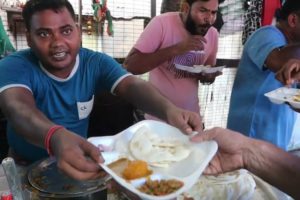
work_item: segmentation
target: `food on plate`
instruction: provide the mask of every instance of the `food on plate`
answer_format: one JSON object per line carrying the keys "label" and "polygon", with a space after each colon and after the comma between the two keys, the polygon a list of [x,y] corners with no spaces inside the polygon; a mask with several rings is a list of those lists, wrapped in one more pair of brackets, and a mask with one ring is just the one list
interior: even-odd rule
{"label": "food on plate", "polygon": [[126,158],[123,158],[119,159],[109,164],[108,165],[109,168],[119,176],[122,177],[122,174],[124,170],[128,165],[130,161],[131,160],[129,160]]}
{"label": "food on plate", "polygon": [[167,195],[176,191],[181,188],[184,184],[182,181],[174,180],[176,179],[162,180],[155,180],[147,179],[145,183],[138,188],[141,192],[145,193],[150,195],[159,196]]}
{"label": "food on plate", "polygon": [[148,164],[144,161],[138,160],[129,161],[129,162],[127,166],[124,170],[122,174],[125,179],[130,180],[139,178],[148,176],[153,173],[152,172],[152,171],[148,169]]}
{"label": "food on plate", "polygon": [[254,197],[255,191],[257,186],[253,177],[248,171],[243,169],[221,174],[217,176],[202,175],[199,179],[196,184],[194,184],[192,188],[182,194],[178,196],[177,200],[185,200],[188,198],[205,200],[216,199],[229,200],[252,199],[258,200],[258,198]]}
{"label": "food on plate", "polygon": [[193,65],[193,67],[213,67],[210,65]]}
{"label": "food on plate", "polygon": [[109,163],[108,167],[115,172],[118,176],[122,177],[127,180],[138,179],[136,178],[146,177],[152,174],[152,171],[148,168],[148,164],[145,162],[140,160],[136,160],[130,161],[130,160],[126,158],[122,158],[110,164]]}
{"label": "food on plate", "polygon": [[163,138],[154,133],[146,127],[140,127],[136,132],[133,137],[130,141],[129,145],[129,149],[133,157],[138,160],[143,160],[151,166],[160,167],[168,167],[171,163],[175,162],[179,162],[188,157],[191,151],[188,145],[184,144],[183,142],[178,139],[168,138]]}
{"label": "food on plate", "polygon": [[211,73],[222,72],[224,66],[218,66],[202,65],[198,65],[188,66],[177,64],[175,64],[175,67],[180,70],[184,72],[185,73]]}
{"label": "food on plate", "polygon": [[300,94],[296,94],[298,95],[294,95],[293,98],[294,101],[300,102]]}

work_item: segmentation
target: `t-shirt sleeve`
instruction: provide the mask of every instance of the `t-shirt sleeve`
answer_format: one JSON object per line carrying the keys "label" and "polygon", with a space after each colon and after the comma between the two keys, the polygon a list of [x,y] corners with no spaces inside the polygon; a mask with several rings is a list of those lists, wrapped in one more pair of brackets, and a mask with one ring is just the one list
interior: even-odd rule
{"label": "t-shirt sleeve", "polygon": [[31,84],[29,76],[30,76],[29,68],[26,66],[26,62],[18,56],[11,55],[4,58],[0,61],[0,92],[4,91],[6,89],[14,87],[23,87],[31,91]]}
{"label": "t-shirt sleeve", "polygon": [[[97,85],[96,88],[98,92],[103,90],[112,92],[113,93],[115,88],[120,82],[122,80],[131,74],[126,71],[118,62],[109,56],[105,54],[99,54],[102,56],[97,56],[99,59],[98,66],[96,69],[96,81]],[[95,63],[94,60],[93,63]]]}
{"label": "t-shirt sleeve", "polygon": [[213,27],[211,27],[211,29],[208,33],[207,37],[206,37],[209,42],[209,55],[205,63],[205,65],[209,65],[214,66],[216,65],[216,59],[218,48],[218,42],[219,34],[217,30]]}
{"label": "t-shirt sleeve", "polygon": [[154,17],[149,23],[141,34],[134,47],[135,48],[144,53],[149,53],[154,52],[159,49],[162,43],[163,27],[162,21],[161,21],[159,17]]}
{"label": "t-shirt sleeve", "polygon": [[247,50],[247,53],[250,59],[262,70],[263,70],[264,64],[266,59],[271,52],[272,51],[276,48],[283,47],[286,43],[286,41],[283,35],[277,30],[273,28],[264,28],[254,33],[249,39],[245,45]]}

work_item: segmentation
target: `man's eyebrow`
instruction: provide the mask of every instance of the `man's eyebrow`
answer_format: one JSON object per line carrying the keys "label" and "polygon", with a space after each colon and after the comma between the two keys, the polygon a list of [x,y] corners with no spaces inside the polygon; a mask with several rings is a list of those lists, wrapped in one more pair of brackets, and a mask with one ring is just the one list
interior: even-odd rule
{"label": "man's eyebrow", "polygon": [[72,25],[68,24],[60,27],[58,28],[60,29],[69,28],[70,27],[74,27]]}
{"label": "man's eyebrow", "polygon": [[52,29],[44,27],[39,27],[41,28],[36,29],[35,32],[44,31],[50,31]]}
{"label": "man's eyebrow", "polygon": [[[35,30],[36,31],[50,31],[53,29],[45,27],[41,27]],[[73,26],[69,24],[68,24],[60,27],[59,28],[59,29],[63,29],[68,28]]]}
{"label": "man's eyebrow", "polygon": [[199,8],[202,9],[206,11],[215,12],[219,11],[217,10],[219,9],[213,10],[211,10],[206,8],[202,6]]}

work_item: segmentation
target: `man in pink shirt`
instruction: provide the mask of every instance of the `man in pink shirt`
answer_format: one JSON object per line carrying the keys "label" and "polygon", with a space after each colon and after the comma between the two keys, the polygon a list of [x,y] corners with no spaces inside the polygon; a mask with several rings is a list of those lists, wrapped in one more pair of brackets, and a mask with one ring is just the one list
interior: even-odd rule
{"label": "man in pink shirt", "polygon": [[[216,14],[218,10],[219,0],[186,0],[182,3],[181,12],[170,12],[162,14],[153,18],[147,26],[125,60],[124,65],[128,70],[134,74],[141,74],[150,71],[149,76],[149,80],[153,85],[159,89],[161,93],[169,99],[176,105],[182,108],[199,113],[200,111],[198,95],[198,90],[199,80],[203,83],[211,83],[216,79],[214,78],[222,73],[218,72],[212,74],[192,73],[178,69],[178,66],[181,65],[193,67],[195,65],[207,65],[214,66],[216,63],[216,56],[218,44],[218,32],[212,25],[216,19]],[[147,119],[153,118],[146,115]]]}

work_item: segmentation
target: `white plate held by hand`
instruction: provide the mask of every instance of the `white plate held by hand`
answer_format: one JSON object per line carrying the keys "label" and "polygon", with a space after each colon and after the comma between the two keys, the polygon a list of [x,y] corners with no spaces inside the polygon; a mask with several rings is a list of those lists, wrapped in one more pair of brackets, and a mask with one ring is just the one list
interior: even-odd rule
{"label": "white plate held by hand", "polygon": [[[162,122],[150,120],[144,120],[130,127],[116,135],[112,136],[98,137],[92,137],[87,140],[96,146],[101,146],[102,149],[107,149],[108,151],[103,152],[103,156],[106,162],[100,166],[108,173],[120,184],[127,189],[136,194],[142,199],[161,200],[173,199],[183,192],[189,190],[196,182],[217,151],[217,143],[214,141],[209,141],[198,143],[193,143],[189,141],[189,137],[185,135],[178,129]],[[144,126],[149,130],[151,130],[151,134],[156,134],[163,140],[176,140],[180,141],[189,147],[190,153],[185,159],[172,163],[167,167],[156,167],[149,165],[149,167],[153,172],[149,178],[153,180],[169,179],[173,179],[184,182],[184,184],[180,189],[170,194],[162,196],[157,196],[149,195],[138,190],[137,188],[146,182],[146,178],[141,178],[129,181],[120,176],[110,169],[107,165],[121,158],[125,157],[133,161],[134,158],[129,149],[129,145],[131,140],[137,131]]]}
{"label": "white plate held by hand", "polygon": [[179,64],[175,64],[175,67],[180,70],[186,71],[190,73],[203,73],[207,74],[219,72],[223,72],[222,71],[225,66],[220,66],[216,67],[200,65],[188,66],[181,65]]}
{"label": "white plate held by hand", "polygon": [[277,104],[288,103],[293,107],[297,109],[300,109],[300,101],[296,101],[294,97],[300,95],[300,90],[295,88],[291,88],[283,87],[280,88],[279,88],[270,92],[266,93],[265,96],[268,97],[271,102]]}

